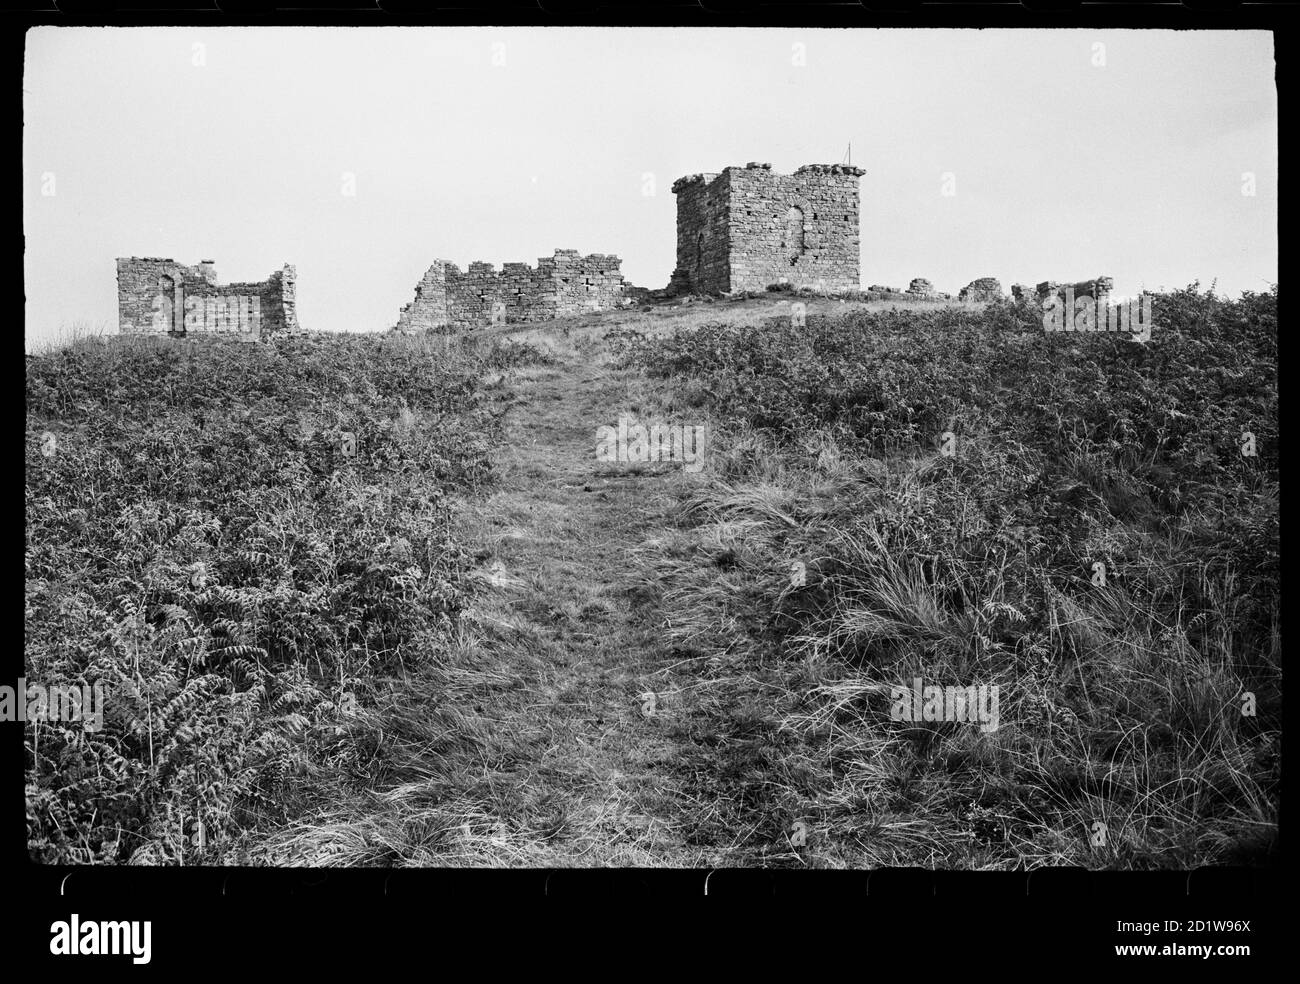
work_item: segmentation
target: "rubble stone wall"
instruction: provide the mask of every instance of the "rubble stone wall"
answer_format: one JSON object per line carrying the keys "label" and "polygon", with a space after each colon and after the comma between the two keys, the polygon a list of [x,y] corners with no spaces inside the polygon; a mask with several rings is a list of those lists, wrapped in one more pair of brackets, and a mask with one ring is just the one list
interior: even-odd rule
{"label": "rubble stone wall", "polygon": [[1000,282],[996,278],[990,277],[985,277],[974,280],[961,290],[958,296],[960,301],[993,301],[1002,299],[1004,295]]}
{"label": "rubble stone wall", "polygon": [[147,257],[117,258],[119,331],[124,334],[148,334],[170,336],[237,335],[260,339],[300,330],[296,312],[296,270],[289,264],[264,281],[220,284],[211,260],[188,267],[169,258]]}
{"label": "rubble stone wall", "polygon": [[619,307],[623,299],[623,279],[620,272],[621,258],[610,254],[581,255],[577,250],[557,250],[553,256],[540,258],[535,268],[523,263],[505,263],[499,272],[491,262],[473,261],[464,272],[455,264],[437,259],[417,285],[415,299],[401,310],[396,328],[401,331],[439,331],[466,330],[500,324],[536,322]]}
{"label": "rubble stone wall", "polygon": [[397,329],[404,331],[430,331],[447,323],[447,295],[445,287],[445,263],[441,260],[435,260],[425,273],[416,287],[414,299],[402,308],[399,314]]}
{"label": "rubble stone wall", "polygon": [[1072,289],[1075,297],[1097,297],[1112,294],[1113,286],[1113,278],[1102,276],[1094,279],[1071,284],[1048,281],[1039,283],[1036,288],[1037,299],[1041,301],[1053,294],[1061,293],[1068,288]]}

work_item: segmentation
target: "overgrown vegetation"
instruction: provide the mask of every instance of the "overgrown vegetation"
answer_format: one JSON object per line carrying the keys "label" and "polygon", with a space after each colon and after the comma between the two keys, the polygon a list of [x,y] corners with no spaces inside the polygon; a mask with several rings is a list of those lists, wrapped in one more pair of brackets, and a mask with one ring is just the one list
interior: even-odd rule
{"label": "overgrown vegetation", "polygon": [[478,353],[450,353],[434,337],[316,336],[251,346],[212,340],[193,346],[125,339],[88,340],[27,359],[25,667],[29,684],[102,684],[105,695],[102,729],[52,719],[28,723],[25,734],[28,841],[32,858],[46,862],[212,863],[237,859],[246,833],[281,821],[312,793],[314,778],[365,780],[379,766],[376,736],[358,713],[386,677],[440,657],[462,608],[466,550],[453,536],[448,493],[478,488],[490,479],[488,452],[498,424],[475,392],[480,375],[538,357],[531,349],[491,346]]}
{"label": "overgrown vegetation", "polygon": [[[1194,286],[1155,298],[1152,340],[1044,332],[1040,312],[1010,304],[865,309],[811,297],[795,318],[791,296],[620,313],[482,335],[482,344],[448,353],[433,338],[317,337],[263,346],[84,342],[28,359],[26,643],[29,682],[106,684],[104,729],[48,719],[26,725],[29,850],[40,861],[171,863],[922,866],[994,868],[1056,864],[1140,868],[1269,861],[1274,855],[1281,765],[1276,291],[1224,301]],[[708,426],[705,473],[612,466],[594,455],[596,429],[628,412],[648,422]],[[998,728],[951,720],[895,720],[891,689],[923,684],[998,688]]]}
{"label": "overgrown vegetation", "polygon": [[[726,849],[735,862],[1005,867],[1023,863],[1147,868],[1264,860],[1274,845],[1280,780],[1281,678],[1280,661],[1276,290],[1225,301],[1195,286],[1155,297],[1155,331],[1147,344],[1113,336],[1044,333],[1040,311],[1004,302],[983,309],[856,313],[750,326],[708,325],[675,337],[624,341],[626,363],[673,382],[679,404],[709,419],[712,483],[684,498],[677,541],[647,560],[646,584],[661,592],[663,624],[704,676],[695,713],[678,725],[683,748],[695,749],[677,769],[703,801],[690,842]],[[999,687],[1000,727],[987,733],[968,723],[893,720],[890,689],[918,678],[930,685]],[[808,846],[791,841],[802,822]]]}

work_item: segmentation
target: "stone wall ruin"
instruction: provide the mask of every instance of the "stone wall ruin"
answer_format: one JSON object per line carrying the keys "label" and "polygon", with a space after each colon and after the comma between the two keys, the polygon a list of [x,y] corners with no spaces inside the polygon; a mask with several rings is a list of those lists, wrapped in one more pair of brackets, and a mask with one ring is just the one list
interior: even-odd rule
{"label": "stone wall ruin", "polygon": [[262,282],[219,283],[213,262],[206,259],[193,267],[180,264],[169,258],[132,257],[116,259],[120,334],[178,337],[223,335],[255,340],[300,330],[296,314],[296,270],[288,264]]}
{"label": "stone wall ruin", "polygon": [[995,301],[1003,299],[1004,295],[1000,282],[996,278],[990,277],[985,277],[974,280],[959,292],[958,299],[962,301]]}
{"label": "stone wall ruin", "polygon": [[501,324],[541,322],[556,318],[613,309],[622,305],[624,299],[620,257],[610,254],[580,255],[577,250],[560,249],[551,257],[540,257],[535,268],[523,263],[505,263],[499,272],[490,262],[474,261],[465,272],[446,260],[435,260],[416,287],[415,298],[401,310],[395,329],[402,332],[468,330]]}
{"label": "stone wall ruin", "polygon": [[1036,291],[1036,299],[1040,302],[1044,301],[1053,294],[1062,294],[1067,288],[1072,290],[1075,298],[1084,297],[1099,298],[1111,294],[1113,289],[1113,278],[1102,276],[1091,280],[1070,284],[1047,281],[1037,284]]}

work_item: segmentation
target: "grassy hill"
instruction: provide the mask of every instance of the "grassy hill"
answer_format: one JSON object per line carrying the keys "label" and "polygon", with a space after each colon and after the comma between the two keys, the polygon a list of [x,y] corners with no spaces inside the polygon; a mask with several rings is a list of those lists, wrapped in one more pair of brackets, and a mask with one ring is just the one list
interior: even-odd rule
{"label": "grassy hill", "polygon": [[[1193,288],[1157,296],[1151,341],[1043,332],[1040,314],[1014,305],[896,305],[782,297],[673,305],[486,332],[471,346],[389,336],[323,336],[259,346],[87,342],[27,359],[26,676],[44,683],[102,681],[109,691],[102,731],[51,720],[26,725],[29,852],[41,861],[168,863],[921,866],[1000,868],[1029,863],[1143,868],[1268,859],[1274,844],[1281,768],[1276,291],[1227,302]],[[705,470],[597,458],[597,430],[625,418],[706,428]],[[997,687],[998,728],[891,715],[895,688],[918,678],[935,685]]]}

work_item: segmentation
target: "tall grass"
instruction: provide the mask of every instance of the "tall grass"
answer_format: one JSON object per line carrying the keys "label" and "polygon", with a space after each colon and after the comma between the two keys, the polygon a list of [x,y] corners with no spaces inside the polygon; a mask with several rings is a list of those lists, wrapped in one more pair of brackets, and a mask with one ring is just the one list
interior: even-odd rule
{"label": "tall grass", "polygon": [[118,337],[116,329],[105,322],[94,322],[80,320],[69,323],[61,323],[53,332],[46,335],[29,336],[25,338],[25,350],[28,355],[46,354],[56,350],[89,342],[100,341]]}
{"label": "tall grass", "polygon": [[29,851],[34,859],[49,862],[205,863],[238,858],[248,835],[281,820],[341,775],[363,780],[375,766],[376,739],[363,714],[381,679],[445,652],[462,606],[465,549],[453,535],[449,494],[490,481],[488,451],[497,423],[476,392],[481,373],[528,356],[491,347],[465,355],[437,338],[315,335],[253,346],[215,339],[196,344],[150,339],[85,339],[27,359],[25,662],[27,679],[42,684],[102,684],[108,691],[102,730],[67,721],[29,721],[25,736]]}
{"label": "tall grass", "polygon": [[[907,864],[983,867],[1071,863],[1099,867],[1185,867],[1225,861],[1263,862],[1274,846],[1280,775],[1281,683],[1275,291],[1225,301],[1192,286],[1155,299],[1156,329],[1146,345],[1101,335],[1045,335],[1038,311],[1008,303],[971,311],[865,313],[752,326],[708,325],[670,339],[629,339],[624,358],[673,384],[675,394],[712,419],[714,483],[682,501],[678,549],[647,560],[647,577],[672,584],[665,618],[680,644],[709,668],[710,713],[689,727],[691,737],[712,731],[711,754],[685,763],[684,772],[707,778],[720,810],[697,836],[732,843],[738,857],[760,863]],[[895,721],[890,690],[918,678],[935,685],[997,685],[1001,727],[986,733],[968,723]],[[766,831],[776,840],[800,817],[816,832],[806,853],[747,854],[737,831]]]}

